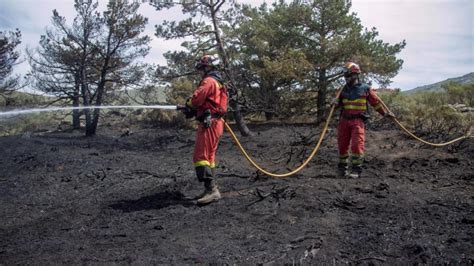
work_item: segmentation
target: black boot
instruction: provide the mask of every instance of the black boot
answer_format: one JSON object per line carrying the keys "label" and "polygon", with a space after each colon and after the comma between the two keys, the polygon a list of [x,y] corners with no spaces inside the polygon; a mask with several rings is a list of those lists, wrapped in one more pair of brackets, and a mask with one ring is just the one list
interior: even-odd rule
{"label": "black boot", "polygon": [[362,167],[359,165],[353,165],[349,177],[354,178],[360,178],[360,177],[362,173]]}
{"label": "black boot", "polygon": [[339,163],[338,166],[338,176],[341,177],[347,177],[349,174],[348,168],[348,164],[344,163]]}
{"label": "black boot", "polygon": [[212,178],[212,170],[207,166],[199,166],[195,168],[196,172],[196,175],[199,181],[204,183],[204,191],[195,198],[197,199],[201,198],[203,197],[211,192],[212,188],[211,184],[213,179]]}
{"label": "black boot", "polygon": [[209,179],[213,180],[212,179],[213,175],[211,168],[208,166],[197,166],[195,169],[197,178],[200,182],[204,182]]}

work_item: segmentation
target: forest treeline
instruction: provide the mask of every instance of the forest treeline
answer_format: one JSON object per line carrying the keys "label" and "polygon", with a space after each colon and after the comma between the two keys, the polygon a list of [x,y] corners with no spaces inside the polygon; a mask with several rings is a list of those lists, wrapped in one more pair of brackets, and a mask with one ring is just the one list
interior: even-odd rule
{"label": "forest treeline", "polygon": [[[363,71],[362,79],[382,87],[388,86],[401,68],[404,61],[397,57],[405,46],[405,40],[391,44],[380,39],[376,28],[366,29],[356,14],[351,11],[351,0],[310,0],[278,1],[274,4],[255,6],[239,4],[232,0],[164,1],[137,1],[115,0],[109,2],[105,11],[99,11],[97,0],[74,0],[75,17],[64,17],[56,10],[52,11],[52,22],[42,36],[37,47],[26,51],[25,55],[31,67],[26,79],[30,87],[49,96],[49,104],[59,104],[73,106],[95,106],[118,103],[117,95],[123,95],[123,91],[133,91],[132,101],[136,104],[183,103],[191,94],[200,78],[194,71],[194,65],[197,58],[203,54],[215,54],[219,56],[221,65],[230,93],[230,111],[227,118],[235,120],[243,136],[250,133],[245,123],[251,117],[259,116],[269,120],[274,119],[311,120],[317,123],[325,120],[334,90],[341,86],[341,66],[350,59],[360,64]],[[20,30],[13,32],[1,32],[0,101],[12,107],[11,92],[24,85],[19,76],[12,76],[12,68],[18,63],[19,53],[15,49],[21,40]],[[167,65],[145,64],[142,60],[148,55],[152,38],[183,40],[180,49],[171,50],[165,53]],[[72,128],[80,128],[83,120],[86,136],[95,135],[101,117],[99,109],[85,109],[72,112]],[[155,26],[154,36],[147,36],[144,29],[149,20],[139,12],[140,5],[148,5],[154,8],[157,18],[167,12],[181,10],[184,19],[167,21]],[[180,117],[158,111],[148,112],[147,121],[161,121],[171,123],[184,123]],[[400,101],[400,96],[391,95],[388,103],[398,104],[395,109],[402,112],[413,111],[411,107],[402,107],[410,105],[414,98]],[[166,98],[155,96],[165,88]],[[416,119],[410,118],[411,125],[416,126]],[[448,98],[452,96],[448,88],[446,94]],[[459,89],[469,91],[469,87]]]}

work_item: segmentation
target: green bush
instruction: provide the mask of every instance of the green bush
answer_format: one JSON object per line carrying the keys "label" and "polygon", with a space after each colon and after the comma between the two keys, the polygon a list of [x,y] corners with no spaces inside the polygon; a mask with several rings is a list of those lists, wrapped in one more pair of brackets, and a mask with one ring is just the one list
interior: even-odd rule
{"label": "green bush", "polygon": [[181,127],[192,128],[193,126],[192,120],[185,119],[184,115],[180,113],[167,110],[152,110],[146,115],[143,121],[148,124],[154,126],[177,127]]}
{"label": "green bush", "polygon": [[[184,115],[180,112],[176,111],[164,110],[153,110],[146,113],[143,119],[144,122],[153,126],[173,126],[180,127],[193,128],[196,124],[190,119],[185,119]],[[171,83],[170,87],[165,91],[166,97],[169,104],[184,104],[188,98],[192,96],[195,88],[192,82],[193,81],[183,78],[175,81]]]}
{"label": "green bush", "polygon": [[[26,114],[0,118],[0,136],[19,134],[30,132],[47,131],[52,129],[56,129],[63,119],[64,116],[56,113],[37,113],[33,114]],[[0,98],[0,111],[7,111],[15,109],[19,109],[38,108],[45,105],[54,99],[54,98],[26,93],[20,92],[13,92]]]}
{"label": "green bush", "polygon": [[459,85],[451,83],[445,86],[444,91],[436,92],[421,92],[411,95],[406,95],[402,93],[388,94],[380,94],[382,99],[402,123],[415,132],[415,134],[432,138],[439,138],[456,137],[466,134],[472,127],[474,120],[474,112],[461,112],[452,107],[453,104],[464,104],[472,108],[473,100],[474,84],[463,85]]}
{"label": "green bush", "polygon": [[51,113],[35,113],[37,114],[17,115],[19,116],[0,118],[0,136],[14,135],[28,133],[45,131],[56,130],[62,119],[57,114]]}

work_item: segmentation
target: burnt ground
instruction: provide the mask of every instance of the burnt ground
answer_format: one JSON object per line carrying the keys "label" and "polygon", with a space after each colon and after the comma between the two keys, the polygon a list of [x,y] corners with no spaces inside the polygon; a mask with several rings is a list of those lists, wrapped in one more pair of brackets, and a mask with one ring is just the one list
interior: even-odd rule
{"label": "burnt ground", "polygon": [[[130,136],[121,136],[121,131],[102,127],[97,137],[85,138],[76,132],[35,133],[0,138],[0,227],[0,264],[149,264],[240,263],[363,264],[448,263],[473,265],[474,257],[474,198],[473,187],[474,165],[474,144],[472,138],[449,148],[431,148],[406,137],[398,130],[370,130],[367,135],[367,155],[364,175],[359,179],[338,178],[335,174],[337,159],[334,132],[330,132],[316,157],[305,170],[290,178],[275,179],[260,175],[245,161],[228,135],[224,135],[218,152],[219,182],[223,196],[222,201],[203,207],[196,206],[192,198],[202,192],[201,184],[197,182],[191,162],[194,132],[177,128],[137,129]],[[287,126],[267,124],[250,126],[257,135],[243,140],[250,153],[268,169],[281,172],[294,167],[309,154],[317,131],[311,125]]]}

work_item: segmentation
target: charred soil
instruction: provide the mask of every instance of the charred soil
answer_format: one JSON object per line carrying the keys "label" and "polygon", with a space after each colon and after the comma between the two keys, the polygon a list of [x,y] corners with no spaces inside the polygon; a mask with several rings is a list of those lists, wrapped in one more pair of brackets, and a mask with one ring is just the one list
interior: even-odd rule
{"label": "charred soil", "polygon": [[[358,264],[451,263],[472,264],[474,259],[474,197],[473,188],[474,166],[474,144],[472,138],[447,148],[432,148],[409,139],[397,130],[372,129],[367,132],[365,167],[362,177],[356,180],[336,176],[337,154],[334,131],[330,131],[317,155],[305,170],[290,178],[276,179],[261,175],[246,162],[227,133],[223,136],[218,152],[218,181],[223,197],[220,201],[203,207],[197,206],[193,198],[202,192],[203,186],[197,181],[191,161],[194,142],[194,131],[174,128],[135,129],[133,134],[121,134],[117,130],[103,128],[96,137],[88,138],[73,132],[56,132],[4,137],[0,137],[0,218],[0,264],[97,264],[108,263],[133,264],[256,263],[305,263]],[[250,126],[257,135],[242,139],[244,145],[256,160],[270,170],[281,173],[298,166],[309,154],[319,133],[312,125],[282,125],[267,124]]]}

